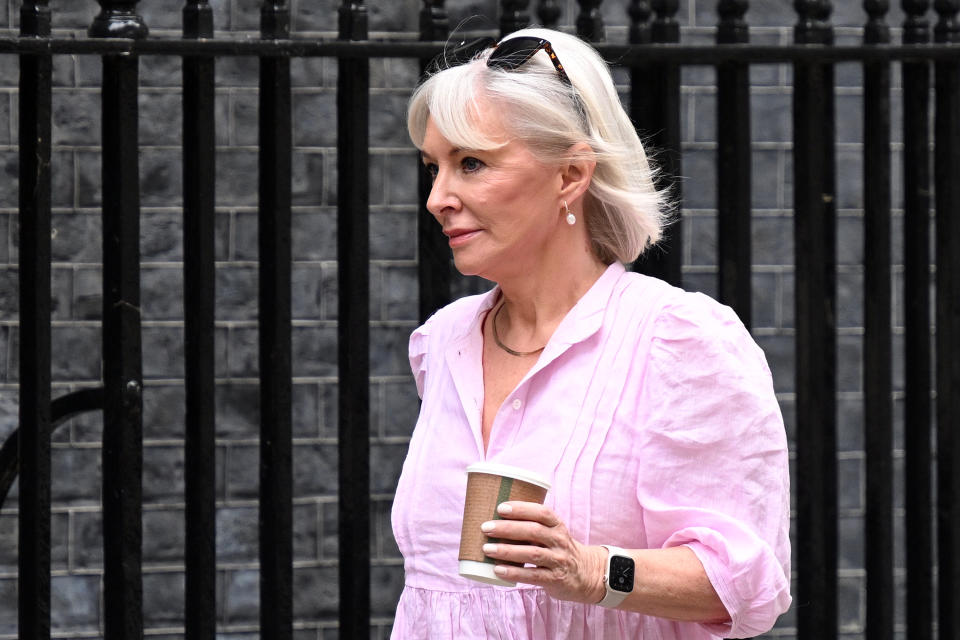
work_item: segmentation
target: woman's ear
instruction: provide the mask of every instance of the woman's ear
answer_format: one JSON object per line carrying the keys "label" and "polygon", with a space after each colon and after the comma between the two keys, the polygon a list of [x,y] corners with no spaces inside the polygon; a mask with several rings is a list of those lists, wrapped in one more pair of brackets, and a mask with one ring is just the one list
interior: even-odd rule
{"label": "woman's ear", "polygon": [[568,160],[561,167],[561,185],[560,198],[572,203],[585,194],[591,183],[596,164],[592,148],[586,142],[579,142],[569,148],[567,155]]}

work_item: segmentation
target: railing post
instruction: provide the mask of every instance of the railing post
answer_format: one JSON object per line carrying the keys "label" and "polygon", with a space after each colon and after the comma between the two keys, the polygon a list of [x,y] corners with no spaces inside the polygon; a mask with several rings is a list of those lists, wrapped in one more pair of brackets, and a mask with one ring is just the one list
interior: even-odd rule
{"label": "railing post", "polygon": [[593,42],[601,42],[605,40],[605,31],[602,17],[599,7],[602,0],[578,0],[580,10],[576,20],[577,35],[586,40]]}
{"label": "railing post", "polygon": [[[337,172],[338,294],[339,450],[339,637],[344,638],[368,638],[371,607],[370,588],[370,376],[369,189],[369,105],[370,72],[369,61],[364,58],[341,58],[339,62],[337,102]],[[339,9],[339,40],[359,41],[368,39],[367,9],[362,2],[344,0]]]}
{"label": "railing post", "polygon": [[[933,560],[934,543],[932,490],[931,411],[930,244],[930,195],[931,191],[929,98],[930,94],[930,63],[926,61],[903,61],[902,66],[903,101],[904,249],[904,386],[905,495],[911,498],[905,501],[906,617],[908,637],[917,640],[932,640],[934,591]],[[906,17],[903,27],[903,44],[929,43],[931,27],[925,16],[930,7],[930,0],[901,0]]]}
{"label": "railing post", "polygon": [[[189,354],[185,371],[185,636],[187,640],[214,640],[216,633],[216,515],[214,310],[215,292],[215,124],[215,65],[213,56],[190,56],[183,59],[183,160],[184,326],[185,353]],[[185,39],[213,38],[213,11],[207,0],[187,0],[183,10],[183,35]]]}
{"label": "railing post", "polygon": [[[796,439],[797,539],[796,548],[798,583],[796,601],[808,604],[797,609],[798,636],[805,639],[829,640],[837,637],[837,520],[836,405],[835,224],[835,143],[833,66],[829,62],[805,61],[795,63],[793,111],[796,347],[797,434]],[[834,38],[828,21],[832,8],[828,0],[799,0],[795,3],[799,16],[794,38],[798,44],[831,45]]]}
{"label": "railing post", "polygon": [[[934,187],[936,214],[936,344],[938,525],[939,637],[952,638],[960,634],[960,434],[956,433],[960,425],[960,336],[960,187],[960,62],[953,59],[935,61]],[[934,31],[934,40],[939,43],[960,44],[959,0],[935,0],[934,5],[938,18]]]}
{"label": "railing post", "polygon": [[[18,457],[20,466],[19,492],[18,607],[18,628],[20,637],[44,640],[50,639],[51,501],[50,435],[51,431],[51,172],[51,95],[52,73],[51,56],[44,54],[20,55],[19,118],[19,279],[19,322],[20,340]],[[51,17],[47,0],[23,3],[20,11],[21,37],[49,38]]]}
{"label": "railing post", "polygon": [[501,0],[500,32],[500,36],[503,37],[515,31],[528,27],[530,24],[530,16],[528,12],[529,0]]}
{"label": "railing post", "polygon": [[537,14],[541,23],[545,27],[555,29],[562,11],[557,5],[556,0],[541,0],[538,7]]}
{"label": "railing post", "polygon": [[[417,215],[418,249],[419,313],[420,323],[424,322],[436,311],[450,302],[451,296],[451,271],[450,260],[451,256],[447,238],[443,235],[441,227],[426,210],[426,203],[432,187],[432,181],[428,173],[422,168],[418,158],[418,210]],[[425,0],[420,15],[420,41],[445,41],[449,35],[449,20],[443,5],[443,0]],[[426,72],[429,59],[420,60],[421,77]]]}
{"label": "railing post", "polygon": [[[885,61],[864,63],[864,354],[863,358],[866,477],[865,551],[866,585],[866,633],[871,639],[892,640],[894,635],[893,528],[893,459],[892,350],[891,295],[891,230],[890,63]],[[870,16],[865,28],[866,46],[890,44],[890,30],[884,20],[889,7],[888,0],[865,0],[864,7]]]}
{"label": "railing post", "polygon": [[[634,67],[631,71],[631,111],[639,126],[644,127],[651,137],[659,162],[658,188],[669,193],[670,202],[681,203],[681,187],[677,177],[681,175],[680,133],[680,65],[670,62]],[[682,223],[678,209],[675,222],[667,227],[659,244],[646,252],[634,265],[635,270],[657,277],[677,286],[682,284]],[[653,0],[651,4],[655,14],[649,33],[653,43],[680,43],[679,25],[675,17],[679,7],[678,0]],[[646,3],[635,3],[631,8],[631,16],[644,15]],[[631,36],[635,32],[632,25]]]}
{"label": "railing post", "polygon": [[[718,144],[717,169],[719,297],[721,302],[732,307],[746,326],[751,327],[751,263],[751,175],[752,171],[749,66],[744,63],[726,62],[717,66],[717,140]],[[749,31],[744,16],[748,8],[748,0],[723,0],[717,5],[720,18],[716,36],[717,44],[739,44],[749,42]]]}
{"label": "railing post", "polygon": [[[104,640],[139,640],[143,634],[142,593],[142,363],[139,229],[140,223],[138,116],[139,59],[134,55],[103,55],[102,123],[103,273],[103,348],[104,422],[102,455],[104,558]],[[134,10],[136,0],[99,0],[102,10],[88,29],[90,37],[141,38],[147,36],[148,28]]]}
{"label": "railing post", "polygon": [[[260,58],[259,99],[259,180],[258,197],[260,421],[259,555],[260,559],[260,634],[272,640],[291,640],[293,632],[292,452],[291,237],[291,186],[292,139],[290,59],[277,56]],[[289,38],[289,10],[285,0],[264,0],[261,9],[261,38],[268,41]]]}

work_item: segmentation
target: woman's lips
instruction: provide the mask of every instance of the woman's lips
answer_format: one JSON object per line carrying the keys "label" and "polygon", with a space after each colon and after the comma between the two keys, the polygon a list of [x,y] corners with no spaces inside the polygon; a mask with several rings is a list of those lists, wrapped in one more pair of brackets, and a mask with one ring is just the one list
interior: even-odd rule
{"label": "woman's lips", "polygon": [[443,231],[449,238],[449,246],[452,248],[456,248],[468,243],[473,238],[480,233],[480,230],[474,230],[454,229],[456,230]]}

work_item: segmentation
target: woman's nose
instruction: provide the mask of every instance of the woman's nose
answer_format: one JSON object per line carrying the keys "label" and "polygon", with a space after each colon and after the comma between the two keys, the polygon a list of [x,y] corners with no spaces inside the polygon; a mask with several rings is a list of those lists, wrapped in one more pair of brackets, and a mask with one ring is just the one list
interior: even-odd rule
{"label": "woman's nose", "polygon": [[443,171],[439,171],[434,179],[426,205],[429,212],[438,218],[446,213],[456,210],[460,205],[460,200],[456,195]]}

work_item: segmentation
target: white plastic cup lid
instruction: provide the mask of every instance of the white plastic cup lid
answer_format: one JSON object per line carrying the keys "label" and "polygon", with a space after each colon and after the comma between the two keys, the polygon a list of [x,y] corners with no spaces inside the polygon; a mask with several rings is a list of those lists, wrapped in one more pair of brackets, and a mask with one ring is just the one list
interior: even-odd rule
{"label": "white plastic cup lid", "polygon": [[466,473],[482,473],[507,477],[515,479],[542,487],[548,491],[550,488],[550,483],[544,476],[532,471],[518,467],[498,463],[482,462],[477,462],[467,467]]}

